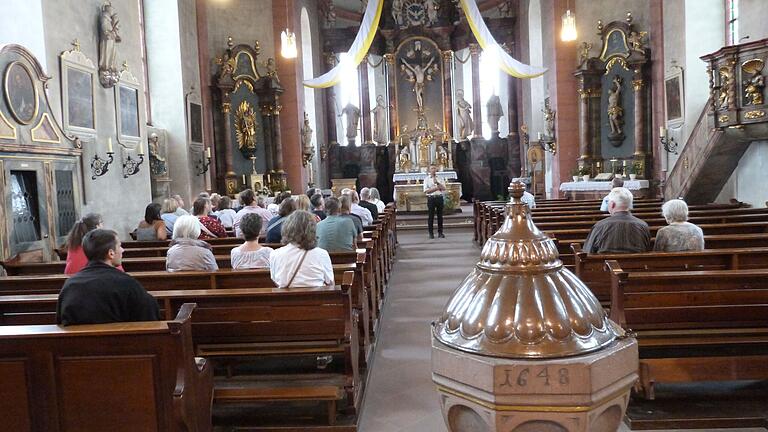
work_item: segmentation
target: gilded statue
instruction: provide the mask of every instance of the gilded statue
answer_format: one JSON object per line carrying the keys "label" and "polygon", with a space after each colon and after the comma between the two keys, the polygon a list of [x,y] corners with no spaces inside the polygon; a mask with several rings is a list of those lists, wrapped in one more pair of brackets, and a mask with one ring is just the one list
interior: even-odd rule
{"label": "gilded statue", "polygon": [[457,122],[459,134],[458,139],[461,141],[468,137],[472,132],[474,128],[471,110],[472,110],[471,104],[464,99],[464,91],[460,88],[456,93],[457,98],[456,102],[457,116]]}
{"label": "gilded statue", "polygon": [[761,105],[764,103],[763,94],[763,89],[765,86],[764,80],[764,76],[758,73],[751,78],[744,81],[744,88],[745,96],[748,102],[747,103],[751,105]]}
{"label": "gilded statue", "polygon": [[221,68],[220,75],[222,76],[229,75],[233,74],[235,69],[236,63],[236,59],[231,57],[229,51],[225,51],[224,55],[220,58],[216,58],[216,62]]}
{"label": "gilded statue", "polygon": [[116,13],[114,12],[112,4],[108,0],[101,8],[100,16],[99,41],[99,76],[101,84],[105,87],[113,87],[119,80],[119,72],[117,68],[117,44],[121,42],[121,37],[119,33],[119,20]]}
{"label": "gilded statue", "polygon": [[410,172],[412,164],[411,164],[409,148],[408,145],[403,145],[400,150],[399,155],[399,170],[402,172]]}
{"label": "gilded statue", "polygon": [[254,111],[252,107],[247,101],[242,101],[235,114],[235,125],[236,137],[240,151],[250,153],[254,151],[256,147],[256,135],[258,127],[256,120]]}
{"label": "gilded statue", "polygon": [[613,85],[609,91],[608,98],[608,110],[607,112],[610,123],[611,135],[617,136],[622,134],[623,130],[623,109],[621,105],[622,78],[618,75],[615,75],[612,81]]}
{"label": "gilded statue", "polygon": [[643,41],[644,37],[649,33],[645,32],[638,32],[632,31],[627,38],[627,41],[631,51],[640,52],[638,53],[644,54],[644,50]]}
{"label": "gilded statue", "polygon": [[427,136],[423,136],[419,139],[418,152],[418,161],[419,165],[424,167],[428,166],[429,162],[429,149],[431,142],[431,138]]}
{"label": "gilded statue", "polygon": [[718,95],[717,100],[717,109],[727,109],[730,104],[730,99],[728,95],[730,90],[731,82],[731,74],[729,68],[721,68],[719,71],[720,82],[720,86]]}
{"label": "gilded statue", "polygon": [[446,148],[442,145],[438,145],[436,152],[436,163],[441,171],[444,171],[448,166],[448,156]]}
{"label": "gilded statue", "polygon": [[579,60],[578,64],[582,65],[589,59],[590,53],[591,48],[592,50],[593,44],[586,42],[582,42],[580,46],[578,51],[579,55]]}

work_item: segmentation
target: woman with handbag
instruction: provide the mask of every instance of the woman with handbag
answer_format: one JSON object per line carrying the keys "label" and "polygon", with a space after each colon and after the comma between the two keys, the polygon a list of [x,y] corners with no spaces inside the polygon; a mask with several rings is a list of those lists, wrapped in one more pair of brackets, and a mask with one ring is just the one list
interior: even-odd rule
{"label": "woman with handbag", "polygon": [[281,230],[283,247],[277,249],[271,254],[270,261],[271,278],[279,288],[329,286],[335,284],[332,264],[328,252],[317,246],[316,222],[314,214],[301,210],[296,210],[287,217],[283,223]]}

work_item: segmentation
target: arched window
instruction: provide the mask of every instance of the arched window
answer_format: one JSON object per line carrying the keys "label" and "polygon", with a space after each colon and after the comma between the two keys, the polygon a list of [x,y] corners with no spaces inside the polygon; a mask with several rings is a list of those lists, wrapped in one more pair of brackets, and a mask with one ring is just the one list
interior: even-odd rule
{"label": "arched window", "polygon": [[[301,50],[303,74],[304,79],[310,79],[314,77],[312,43],[310,22],[306,8],[302,6],[301,15]],[[307,114],[313,131],[313,142],[315,146],[316,155],[318,150],[316,119],[315,104],[315,93],[314,89],[308,87],[304,87],[304,110]]]}
{"label": "arched window", "polygon": [[[482,119],[482,134],[485,139],[490,139],[492,134],[490,126],[488,122],[488,116],[486,105],[492,95],[501,96],[501,85],[499,63],[499,58],[497,53],[494,48],[481,52],[480,61],[480,92],[480,96]],[[473,107],[476,111],[479,107]],[[504,109],[505,114],[507,109]]]}

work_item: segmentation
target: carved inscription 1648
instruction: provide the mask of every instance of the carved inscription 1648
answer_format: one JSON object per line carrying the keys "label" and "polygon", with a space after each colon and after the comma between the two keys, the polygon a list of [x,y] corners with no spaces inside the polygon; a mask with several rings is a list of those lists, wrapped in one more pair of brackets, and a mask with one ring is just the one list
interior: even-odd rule
{"label": "carved inscription 1648", "polygon": [[496,369],[494,384],[496,393],[516,393],[541,394],[551,393],[555,394],[570,393],[573,389],[586,384],[586,371],[563,365],[522,365],[513,367]]}

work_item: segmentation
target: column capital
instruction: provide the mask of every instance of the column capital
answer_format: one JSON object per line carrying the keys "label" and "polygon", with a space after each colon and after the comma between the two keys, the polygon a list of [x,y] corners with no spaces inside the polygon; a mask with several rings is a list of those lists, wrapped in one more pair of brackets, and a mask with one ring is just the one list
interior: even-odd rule
{"label": "column capital", "polygon": [[390,53],[388,53],[383,55],[384,59],[385,59],[386,63],[391,65],[395,64],[395,58],[394,54]]}
{"label": "column capital", "polygon": [[442,57],[444,61],[448,61],[452,60],[454,53],[452,50],[444,50],[446,51],[442,51]]}

